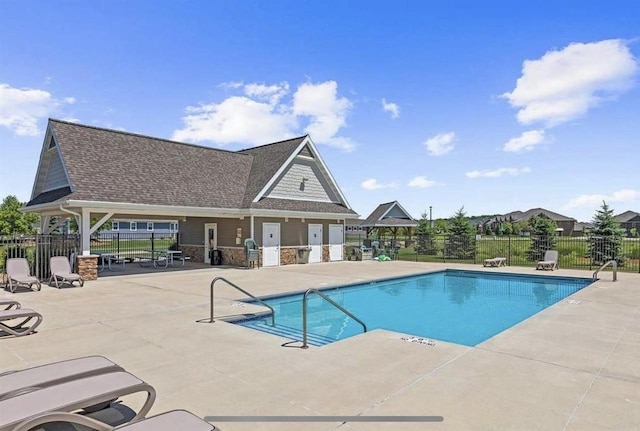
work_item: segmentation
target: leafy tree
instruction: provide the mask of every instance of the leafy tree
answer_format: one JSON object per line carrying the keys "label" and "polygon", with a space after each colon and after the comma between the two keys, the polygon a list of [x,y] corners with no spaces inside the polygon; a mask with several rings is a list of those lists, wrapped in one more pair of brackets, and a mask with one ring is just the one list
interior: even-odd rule
{"label": "leafy tree", "polygon": [[556,233],[557,226],[556,222],[552,220],[543,214],[531,217],[529,220],[529,226],[531,234],[531,241],[530,248],[528,252],[528,258],[532,261],[538,261],[542,259],[546,251],[555,249],[557,240]]}
{"label": "leafy tree", "polygon": [[513,224],[512,223],[507,221],[503,223],[503,228],[505,236],[506,235],[512,235],[514,232]]}
{"label": "leafy tree", "polygon": [[529,226],[527,221],[517,221],[512,224],[513,234],[523,235],[522,234],[522,233],[529,230]]}
{"label": "leafy tree", "polygon": [[630,229],[630,236],[634,238],[638,238],[640,235],[640,233],[637,228],[634,227]]}
{"label": "leafy tree", "polygon": [[624,230],[620,227],[613,214],[613,210],[603,201],[601,208],[597,210],[592,221],[593,226],[592,231],[592,236],[589,245],[589,253],[593,262],[602,263],[612,260],[621,261],[621,248],[624,234]]}
{"label": "leafy tree", "polygon": [[[100,233],[104,230],[110,230],[112,225],[111,220],[108,220],[100,226],[93,234],[94,237],[98,237]],[[69,228],[71,232],[79,232],[79,230],[75,217],[71,217],[69,223]],[[98,222],[100,218],[98,217],[92,217],[90,220],[90,226],[94,226]]]}
{"label": "leafy tree", "polygon": [[32,213],[22,213],[18,210],[24,205],[17,198],[16,196],[10,195],[5,198],[0,206],[0,235],[23,234],[33,234],[37,232],[35,225],[37,225],[39,219],[37,215]]}
{"label": "leafy tree", "polygon": [[434,233],[437,234],[446,234],[449,230],[449,224],[447,220],[443,219],[439,219],[434,221]]}
{"label": "leafy tree", "polygon": [[455,259],[468,259],[473,257],[475,250],[475,244],[473,237],[475,231],[474,227],[470,224],[463,207],[458,210],[450,221],[449,226],[449,236],[447,239],[445,246],[445,255]]}

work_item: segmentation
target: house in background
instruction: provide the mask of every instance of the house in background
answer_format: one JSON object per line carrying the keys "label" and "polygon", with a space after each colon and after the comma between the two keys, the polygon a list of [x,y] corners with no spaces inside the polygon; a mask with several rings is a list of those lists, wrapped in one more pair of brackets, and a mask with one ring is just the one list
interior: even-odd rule
{"label": "house in background", "polygon": [[500,224],[506,222],[513,223],[527,221],[534,216],[543,215],[556,222],[557,226],[557,234],[561,236],[573,236],[577,220],[573,218],[559,214],[543,208],[534,208],[524,212],[520,211],[515,211],[490,219],[483,223],[483,231],[486,232],[489,230],[495,231],[500,228]]}
{"label": "house in background", "polygon": [[615,216],[614,219],[619,223],[621,228],[625,229],[627,236],[631,236],[631,230],[634,228],[636,233],[640,232],[640,213],[633,211],[625,211],[625,212]]}
{"label": "house in background", "polygon": [[[45,136],[30,201],[23,210],[41,214],[41,231],[51,232],[49,220],[75,217],[80,228],[82,255],[90,255],[90,236],[107,220],[159,221],[180,220],[179,248],[191,255],[194,261],[209,263],[212,258],[211,250],[221,251],[223,264],[241,266],[245,265],[244,239],[253,238],[259,247],[261,266],[274,266],[296,262],[296,252],[300,246],[311,246],[310,262],[343,260],[345,220],[358,217],[349,204],[311,139],[308,135],[234,152],[147,136],[50,119]],[[91,217],[100,219],[91,225]]]}
{"label": "house in background", "polygon": [[137,234],[146,232],[160,234],[172,234],[179,231],[179,224],[178,220],[155,220],[137,219],[133,220],[113,219],[111,221],[111,229],[104,229],[101,233],[116,234],[118,233],[123,234],[133,233]]}

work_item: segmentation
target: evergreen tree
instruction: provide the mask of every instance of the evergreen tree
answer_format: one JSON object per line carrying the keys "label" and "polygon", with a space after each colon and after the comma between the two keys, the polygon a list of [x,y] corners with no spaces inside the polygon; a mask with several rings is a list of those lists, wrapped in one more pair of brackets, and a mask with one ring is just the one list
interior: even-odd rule
{"label": "evergreen tree", "polygon": [[539,214],[539,215],[531,217],[529,224],[531,235],[531,241],[530,248],[528,252],[528,259],[531,261],[538,261],[542,260],[546,251],[555,249],[557,240],[556,235],[557,223],[543,214]]}
{"label": "evergreen tree", "polygon": [[624,234],[624,230],[619,226],[618,222],[614,219],[613,210],[603,201],[601,208],[597,210],[592,221],[593,226],[591,239],[589,245],[589,253],[593,261],[597,263],[603,263],[614,259],[620,263],[622,259],[621,252],[621,248]]}
{"label": "evergreen tree", "polygon": [[475,231],[474,227],[470,224],[463,207],[458,210],[450,221],[449,226],[449,236],[445,244],[445,256],[450,258],[459,259],[468,259],[473,258],[475,251],[475,242],[473,238]]}

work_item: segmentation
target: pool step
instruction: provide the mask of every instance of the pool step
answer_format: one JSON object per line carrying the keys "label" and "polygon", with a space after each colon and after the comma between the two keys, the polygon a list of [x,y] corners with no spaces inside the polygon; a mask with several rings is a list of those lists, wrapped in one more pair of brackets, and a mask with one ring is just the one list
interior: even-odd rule
{"label": "pool step", "polygon": [[[302,342],[303,335],[301,330],[284,325],[278,324],[274,327],[261,320],[257,320],[253,321],[245,321],[239,324],[243,326],[286,338]],[[308,331],[307,338],[308,344],[314,346],[322,346],[333,342],[337,340],[331,338],[309,332]]]}

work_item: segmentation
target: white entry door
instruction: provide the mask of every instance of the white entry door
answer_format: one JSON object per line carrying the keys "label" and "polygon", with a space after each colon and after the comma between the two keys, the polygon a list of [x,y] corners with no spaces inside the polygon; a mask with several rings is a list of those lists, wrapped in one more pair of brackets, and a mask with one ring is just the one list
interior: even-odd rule
{"label": "white entry door", "polygon": [[274,266],[279,266],[280,262],[280,223],[263,223],[263,267]]}
{"label": "white entry door", "polygon": [[322,262],[322,224],[308,224],[308,243],[311,248],[311,251],[309,257],[309,263],[317,263]]}
{"label": "white entry door", "polygon": [[217,223],[204,223],[204,245],[205,243],[204,252],[204,261],[207,265],[211,263],[211,255],[210,250],[217,250]]}
{"label": "white entry door", "polygon": [[330,261],[339,261],[343,260],[344,233],[343,225],[333,224],[329,224],[329,257]]}

